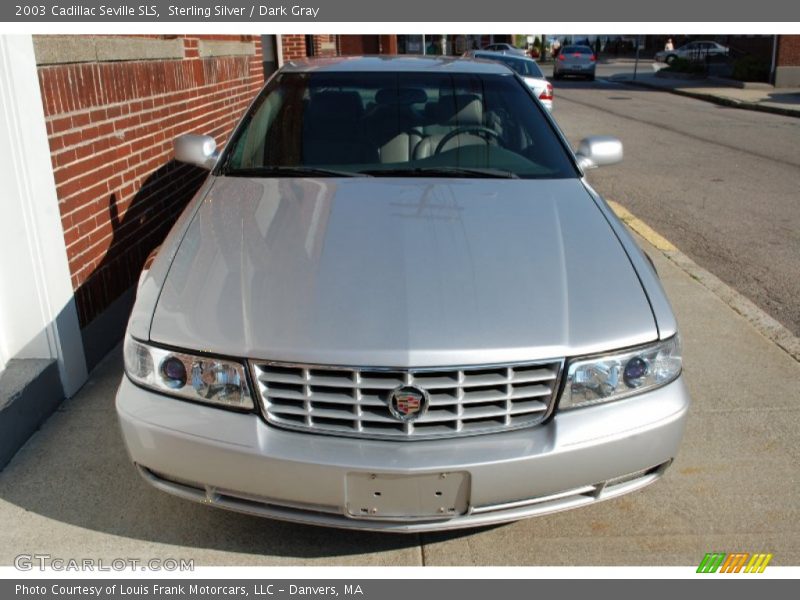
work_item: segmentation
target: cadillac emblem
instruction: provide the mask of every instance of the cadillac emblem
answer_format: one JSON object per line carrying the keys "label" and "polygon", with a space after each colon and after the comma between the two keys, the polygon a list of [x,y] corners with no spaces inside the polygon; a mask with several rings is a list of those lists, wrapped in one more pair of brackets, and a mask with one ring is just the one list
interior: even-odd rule
{"label": "cadillac emblem", "polygon": [[403,386],[392,391],[389,400],[389,407],[391,412],[394,417],[402,421],[412,421],[422,416],[427,408],[428,400],[427,393],[418,388],[410,386]]}

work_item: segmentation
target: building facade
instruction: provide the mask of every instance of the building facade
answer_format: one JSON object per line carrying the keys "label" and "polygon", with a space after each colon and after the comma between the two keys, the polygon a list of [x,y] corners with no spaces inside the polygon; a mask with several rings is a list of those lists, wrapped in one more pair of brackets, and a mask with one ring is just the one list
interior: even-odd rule
{"label": "building facade", "polygon": [[211,134],[222,144],[265,79],[260,36],[0,36],[0,101],[6,109],[0,113],[0,167],[7,190],[0,205],[0,333],[0,467],[63,399],[72,395],[85,383],[88,373],[122,337],[141,267],[152,250],[159,245],[204,178],[206,172],[172,161],[172,140],[180,134],[192,132]]}
{"label": "building facade", "polygon": [[777,41],[774,65],[774,83],[776,87],[800,87],[800,35],[782,35],[777,37]]}

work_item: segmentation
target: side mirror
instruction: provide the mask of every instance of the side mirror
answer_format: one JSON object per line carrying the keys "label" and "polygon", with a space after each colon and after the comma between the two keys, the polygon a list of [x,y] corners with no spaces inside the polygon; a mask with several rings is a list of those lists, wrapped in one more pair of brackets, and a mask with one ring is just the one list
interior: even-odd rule
{"label": "side mirror", "polygon": [[623,158],[623,147],[620,140],[611,136],[590,136],[582,140],[579,145],[576,155],[580,167],[585,170],[607,165],[615,164],[621,162]]}
{"label": "side mirror", "polygon": [[215,139],[210,136],[193,134],[186,134],[180,136],[174,140],[174,149],[175,159],[179,161],[207,169],[211,169],[216,161],[218,155]]}

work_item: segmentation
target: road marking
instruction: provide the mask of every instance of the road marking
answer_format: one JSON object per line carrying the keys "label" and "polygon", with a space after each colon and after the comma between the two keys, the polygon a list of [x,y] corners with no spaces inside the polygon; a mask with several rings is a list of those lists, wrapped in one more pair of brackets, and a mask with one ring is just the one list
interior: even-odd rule
{"label": "road marking", "polygon": [[609,199],[607,202],[620,219],[633,230],[658,249],[665,252],[670,252],[678,250],[675,246],[645,223],[636,217],[620,204]]}
{"label": "road marking", "polygon": [[760,333],[783,350],[796,361],[800,363],[800,339],[784,326],[756,305],[749,299],[700,266],[666,239],[617,202],[610,200],[605,201],[623,223],[657,249],[669,260],[704,287],[713,293],[732,309],[743,317]]}

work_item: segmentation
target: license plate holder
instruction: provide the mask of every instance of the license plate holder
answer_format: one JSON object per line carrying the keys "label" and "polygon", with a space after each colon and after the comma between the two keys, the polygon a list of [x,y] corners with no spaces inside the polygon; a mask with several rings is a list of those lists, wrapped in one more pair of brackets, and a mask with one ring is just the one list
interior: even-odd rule
{"label": "license plate holder", "polygon": [[428,520],[438,518],[446,519],[465,514],[469,508],[470,481],[469,472],[438,472],[417,475],[370,473],[349,473],[346,480],[347,510],[350,517],[364,519],[397,520]]}

